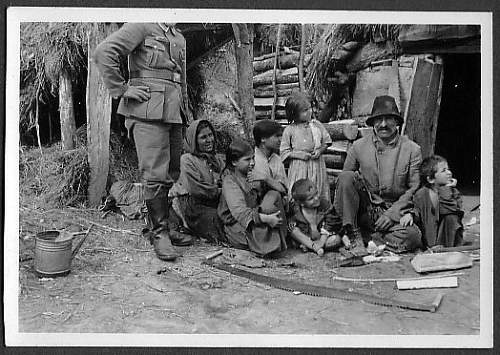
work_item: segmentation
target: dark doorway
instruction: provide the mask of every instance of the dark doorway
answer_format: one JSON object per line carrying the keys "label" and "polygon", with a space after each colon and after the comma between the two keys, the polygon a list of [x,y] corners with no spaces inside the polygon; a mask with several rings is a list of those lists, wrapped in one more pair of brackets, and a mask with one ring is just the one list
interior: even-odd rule
{"label": "dark doorway", "polygon": [[453,173],[459,182],[459,189],[463,192],[479,194],[480,179],[481,117],[481,108],[480,95],[481,91],[480,72],[480,54],[443,54],[444,71],[441,106],[437,130],[435,153],[441,155],[446,158]]}

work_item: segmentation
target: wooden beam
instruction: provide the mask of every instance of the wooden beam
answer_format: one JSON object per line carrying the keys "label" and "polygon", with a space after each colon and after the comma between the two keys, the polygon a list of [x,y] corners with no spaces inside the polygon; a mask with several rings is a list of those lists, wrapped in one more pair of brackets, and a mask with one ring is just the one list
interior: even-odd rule
{"label": "wooden beam", "polygon": [[[92,60],[92,54],[99,43],[106,37],[106,33],[102,33],[97,24],[93,24],[93,28],[89,31],[88,54],[88,72],[86,92],[87,124],[87,133],[88,159],[90,170],[90,179],[88,191],[88,201],[90,206],[99,206],[102,197],[105,195],[105,191],[109,170],[109,144],[112,103],[111,97],[108,91],[105,87],[101,77],[98,72],[98,68]],[[110,33],[117,29],[116,25],[112,25],[107,28],[107,33]]]}

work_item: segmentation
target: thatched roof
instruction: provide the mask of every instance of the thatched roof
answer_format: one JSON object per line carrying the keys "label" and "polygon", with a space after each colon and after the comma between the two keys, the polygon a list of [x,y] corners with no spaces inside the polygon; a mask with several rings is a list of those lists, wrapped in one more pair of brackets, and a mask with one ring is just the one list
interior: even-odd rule
{"label": "thatched roof", "polygon": [[333,24],[326,30],[313,50],[311,59],[308,67],[306,80],[307,86],[311,94],[316,97],[331,96],[332,85],[327,79],[337,71],[345,72],[345,62],[341,53],[345,49],[345,45],[353,43],[364,44],[370,42],[378,42],[393,41],[396,45],[395,50],[397,51],[398,38],[402,25],[393,25],[377,24],[373,25],[353,24]]}
{"label": "thatched roof", "polygon": [[59,72],[66,71],[77,82],[85,79],[84,73],[87,66],[87,30],[88,24],[80,23],[21,23],[20,56],[21,77],[20,88],[20,103],[21,131],[27,130],[34,125],[34,114],[37,98],[43,103],[51,96],[57,95],[56,90],[58,83]]}

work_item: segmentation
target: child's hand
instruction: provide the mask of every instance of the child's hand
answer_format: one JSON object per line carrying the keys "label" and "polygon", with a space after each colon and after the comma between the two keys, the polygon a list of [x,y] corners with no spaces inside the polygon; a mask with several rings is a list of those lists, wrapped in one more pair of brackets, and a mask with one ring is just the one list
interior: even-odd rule
{"label": "child's hand", "polygon": [[280,211],[278,211],[272,214],[260,214],[260,219],[261,217],[262,222],[268,225],[272,228],[274,228],[280,224],[281,224],[282,220],[280,216],[279,218]]}
{"label": "child's hand", "polygon": [[317,159],[321,156],[321,152],[319,150],[315,150],[311,155],[311,160],[313,160]]}
{"label": "child's hand", "polygon": [[306,161],[310,159],[311,159],[311,154],[307,152],[299,151],[298,151],[294,153],[294,158]]}
{"label": "child's hand", "polygon": [[413,216],[409,213],[408,213],[404,215],[400,218],[400,225],[404,227],[410,226],[413,225]]}
{"label": "child's hand", "polygon": [[457,183],[457,179],[453,178],[452,177],[446,186],[452,187],[456,187]]}
{"label": "child's hand", "polygon": [[386,231],[390,228],[392,224],[392,220],[388,217],[384,215],[381,215],[377,220],[375,223],[375,230],[378,231]]}

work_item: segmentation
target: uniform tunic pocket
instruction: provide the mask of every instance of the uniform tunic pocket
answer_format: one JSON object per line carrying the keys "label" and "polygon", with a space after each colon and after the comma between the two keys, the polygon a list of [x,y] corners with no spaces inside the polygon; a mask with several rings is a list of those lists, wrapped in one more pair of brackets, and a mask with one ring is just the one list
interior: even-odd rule
{"label": "uniform tunic pocket", "polygon": [[150,99],[144,102],[140,102],[136,100],[130,99],[121,99],[120,105],[118,109],[118,113],[128,117],[132,116],[138,118],[150,120],[159,120],[163,118],[163,110],[165,101],[165,97],[164,88],[154,89],[156,90],[150,90]]}
{"label": "uniform tunic pocket", "polygon": [[170,45],[169,41],[165,38],[161,37],[153,37],[151,38],[146,38],[144,42],[144,46],[146,50],[147,54],[147,63],[150,68],[155,69],[167,69],[171,70],[175,68],[175,64],[172,62],[170,54]]}

